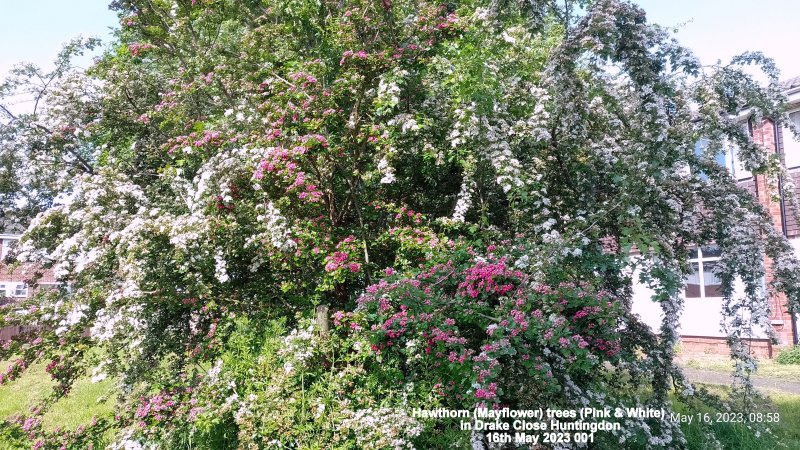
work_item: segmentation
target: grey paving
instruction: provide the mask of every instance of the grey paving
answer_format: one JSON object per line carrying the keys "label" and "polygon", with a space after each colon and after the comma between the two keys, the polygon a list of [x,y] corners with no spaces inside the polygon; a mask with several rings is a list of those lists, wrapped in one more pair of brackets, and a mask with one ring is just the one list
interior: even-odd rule
{"label": "grey paving", "polygon": [[[730,385],[732,382],[731,374],[688,368],[683,367],[683,372],[690,381],[709,384]],[[782,380],[775,378],[771,378],[752,376],[753,385],[762,390],[776,390],[800,395],[800,382]]]}

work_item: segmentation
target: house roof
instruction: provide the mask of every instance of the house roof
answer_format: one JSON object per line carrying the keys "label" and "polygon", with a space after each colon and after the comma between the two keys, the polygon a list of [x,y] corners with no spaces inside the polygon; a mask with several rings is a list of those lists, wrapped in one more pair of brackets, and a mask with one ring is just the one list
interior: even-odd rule
{"label": "house roof", "polygon": [[800,76],[796,76],[794,77],[789,79],[783,80],[779,82],[780,87],[784,90],[790,90],[795,88],[800,87]]}

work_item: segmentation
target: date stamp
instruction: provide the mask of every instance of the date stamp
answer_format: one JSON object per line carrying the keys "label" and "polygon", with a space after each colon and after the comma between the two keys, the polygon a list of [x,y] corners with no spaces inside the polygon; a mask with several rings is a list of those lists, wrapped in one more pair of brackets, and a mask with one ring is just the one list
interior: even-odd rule
{"label": "date stamp", "polygon": [[753,423],[776,424],[780,422],[780,413],[776,412],[752,412],[748,413],[740,412],[717,412],[715,413],[700,413],[688,414],[674,413],[670,415],[672,421],[686,424],[697,423],[714,424],[712,423]]}

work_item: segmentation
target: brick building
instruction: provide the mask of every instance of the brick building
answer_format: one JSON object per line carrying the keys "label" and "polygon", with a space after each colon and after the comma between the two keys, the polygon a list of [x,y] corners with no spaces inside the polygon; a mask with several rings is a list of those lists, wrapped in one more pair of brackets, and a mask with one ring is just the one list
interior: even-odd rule
{"label": "brick building", "polygon": [[[32,264],[25,264],[17,266],[6,261],[6,257],[16,244],[20,237],[19,235],[9,234],[0,234],[0,303],[8,303],[23,298],[27,298],[33,295],[36,289],[44,289],[57,285],[51,270],[42,271]],[[29,281],[35,278],[38,272],[42,272],[42,276],[38,280],[36,288],[29,286]]]}
{"label": "brick building", "polygon": [[[684,295],[684,310],[681,318],[680,329],[682,345],[686,350],[712,353],[728,353],[725,335],[721,330],[722,313],[721,282],[712,272],[720,253],[714,246],[693,249],[689,260],[693,272],[687,277]],[[796,253],[800,256],[800,227],[788,202],[783,197],[776,201],[769,194],[766,177],[759,175],[754,176],[737,161],[735,150],[731,148],[725,155],[719,155],[718,162],[728,168],[739,184],[752,193],[771,215],[775,227],[788,238]],[[754,141],[772,152],[777,153],[785,164],[795,188],[796,195],[800,199],[800,144],[787,125],[768,118],[754,125],[748,116],[743,115],[738,118],[742,126],[747,128]],[[770,298],[771,310],[770,320],[771,326],[777,337],[779,347],[798,343],[798,317],[794,317],[787,311],[785,295],[775,295]],[[644,285],[634,285],[633,311],[654,329],[659,328],[661,317],[660,307],[650,300],[651,293]],[[781,83],[789,102],[789,118],[800,130],[800,76]],[[775,350],[763,330],[757,330],[757,337],[751,341],[751,348],[763,356],[772,357]],[[772,280],[772,262],[765,257],[765,286]],[[788,180],[778,180],[781,185]]]}

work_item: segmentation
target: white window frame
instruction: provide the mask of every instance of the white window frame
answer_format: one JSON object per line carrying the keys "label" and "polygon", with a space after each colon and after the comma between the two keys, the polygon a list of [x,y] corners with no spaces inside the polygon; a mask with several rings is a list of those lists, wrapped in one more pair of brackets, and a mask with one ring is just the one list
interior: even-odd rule
{"label": "white window frame", "polygon": [[[715,160],[720,166],[725,167],[734,179],[738,181],[747,181],[753,179],[753,174],[749,171],[745,170],[738,156],[738,146],[732,141],[726,139],[722,147],[721,152],[715,155]],[[698,155],[706,150],[710,142],[708,138],[700,138],[695,145],[695,154]],[[683,175],[687,175],[689,171],[687,166]],[[701,174],[701,178],[707,179],[706,174]]]}
{"label": "white window frame", "polygon": [[[782,141],[783,146],[782,151],[784,162],[787,169],[796,169],[800,168],[800,143],[795,138],[793,133],[786,124],[782,124]],[[800,110],[795,110],[788,113],[791,119],[795,124],[796,126],[800,127]]]}
{"label": "white window frame", "polygon": [[[13,295],[15,297],[20,298],[24,298],[28,297],[29,291],[29,286],[25,283],[17,283],[14,288]],[[21,286],[24,290],[24,294],[19,294],[19,292],[23,292],[20,289],[20,288]]]}
{"label": "white window frame", "polygon": [[[699,300],[706,299],[712,299],[722,298],[722,296],[705,296],[705,279],[704,262],[707,263],[719,261],[721,257],[717,256],[704,257],[702,253],[702,247],[697,247],[691,250],[693,251],[697,250],[697,256],[694,256],[688,259],[689,264],[696,263],[698,264],[698,271],[700,295],[697,297],[689,297],[686,293],[686,288],[684,288],[684,297],[687,299],[695,299]],[[711,247],[710,245],[705,247]]]}
{"label": "white window frame", "polygon": [[736,181],[746,181],[751,180],[754,178],[752,173],[744,168],[738,156],[739,149],[734,143],[730,143],[726,148],[726,167]]}
{"label": "white window frame", "polygon": [[2,248],[0,252],[0,260],[5,259],[10,250],[11,245],[12,245],[18,241],[15,239],[2,239]]}

